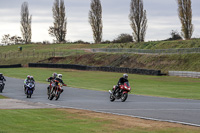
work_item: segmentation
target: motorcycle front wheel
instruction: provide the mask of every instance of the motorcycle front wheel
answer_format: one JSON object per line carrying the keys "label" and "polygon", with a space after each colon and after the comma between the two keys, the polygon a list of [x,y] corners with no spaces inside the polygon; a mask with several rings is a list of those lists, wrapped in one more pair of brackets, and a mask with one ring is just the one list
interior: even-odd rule
{"label": "motorcycle front wheel", "polygon": [[60,96],[61,93],[60,90],[57,94],[56,99],[54,100],[58,100]]}
{"label": "motorcycle front wheel", "polygon": [[31,94],[27,94],[27,98],[31,98]]}
{"label": "motorcycle front wheel", "polygon": [[122,102],[125,102],[128,96],[128,93],[123,93],[121,99]]}
{"label": "motorcycle front wheel", "polygon": [[115,101],[115,96],[114,98],[113,94],[110,94],[110,100],[111,102]]}
{"label": "motorcycle front wheel", "polygon": [[49,100],[52,100],[54,98],[54,94],[50,94],[50,96]]}

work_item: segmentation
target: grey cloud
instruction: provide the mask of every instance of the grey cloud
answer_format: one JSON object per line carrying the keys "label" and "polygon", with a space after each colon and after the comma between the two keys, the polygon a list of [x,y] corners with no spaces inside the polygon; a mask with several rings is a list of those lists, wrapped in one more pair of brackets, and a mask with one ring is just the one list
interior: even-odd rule
{"label": "grey cloud", "polygon": [[[24,1],[27,1],[29,4],[29,11],[33,16],[32,20],[34,26],[34,34],[41,34],[38,32],[37,26],[41,24],[40,31],[42,30],[45,35],[47,39],[48,33],[47,29],[49,23],[49,26],[53,24],[52,11],[52,7],[55,0],[4,0],[0,0],[0,13],[1,23],[0,28],[2,29],[1,25],[7,25],[10,23],[15,23],[19,25],[21,5]],[[165,39],[169,36],[169,32],[173,29],[178,29],[179,30],[181,26],[178,18],[177,9],[177,5],[176,0],[143,0],[144,4],[144,8],[147,12],[148,26],[146,38],[149,40],[159,38]],[[113,39],[119,34],[123,32],[130,34],[132,31],[130,27],[129,21],[128,17],[130,8],[130,0],[101,0],[103,12],[103,36],[104,40],[109,39]],[[80,39],[88,41],[93,41],[91,28],[88,22],[88,13],[90,8],[90,4],[91,0],[65,0],[67,20],[68,20],[68,30],[67,37],[71,40],[76,40]],[[192,0],[193,16],[194,24],[195,28],[199,28],[200,23],[198,21],[200,13],[199,7],[200,3],[200,0]],[[10,30],[10,26],[7,26],[8,31],[16,30],[19,30],[19,28],[13,28]],[[195,29],[195,34],[199,35],[200,34],[198,29]],[[6,31],[0,31],[0,38],[4,32]],[[44,24],[47,28],[42,29]]]}

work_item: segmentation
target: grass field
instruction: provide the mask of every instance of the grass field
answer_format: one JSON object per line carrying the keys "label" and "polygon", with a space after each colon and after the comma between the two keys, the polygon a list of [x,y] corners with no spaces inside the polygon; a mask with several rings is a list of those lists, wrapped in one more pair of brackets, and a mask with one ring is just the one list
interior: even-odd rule
{"label": "grass field", "polygon": [[126,132],[133,133],[200,133],[200,128],[195,127],[185,126],[178,124],[162,122],[150,121],[145,121],[140,119],[127,117],[123,116],[117,116],[109,114],[105,114],[97,113],[89,111],[85,111],[66,109],[31,109],[23,110],[20,109],[16,110],[0,110],[0,133],[59,133],[116,133],[128,133]]}
{"label": "grass field", "polygon": [[[58,69],[36,68],[15,68],[9,69],[3,68],[5,69],[0,69],[0,72],[9,77],[13,77],[22,79],[26,78],[27,75],[33,75],[36,81],[38,82],[47,83],[46,79],[51,76],[53,72],[55,72],[63,74],[63,79],[65,83],[67,83],[68,86],[73,87],[96,90],[107,91],[112,88],[112,86],[117,84],[118,80],[122,75],[122,73],[101,72],[97,71],[79,71],[67,69]],[[197,99],[200,99],[200,79],[186,78],[177,77],[161,76],[151,76],[141,75],[129,74],[129,81],[131,85],[133,94],[145,95],[176,98]]]}
{"label": "grass field", "polygon": [[33,51],[38,52],[44,52],[55,51],[53,50],[58,51],[65,51],[71,49],[88,48],[100,48],[108,46],[108,44],[26,44],[28,45],[21,44],[23,45],[18,44],[18,45],[1,46],[0,47],[0,53],[18,52],[18,47],[22,47],[22,51],[24,52],[31,51],[35,50]]}

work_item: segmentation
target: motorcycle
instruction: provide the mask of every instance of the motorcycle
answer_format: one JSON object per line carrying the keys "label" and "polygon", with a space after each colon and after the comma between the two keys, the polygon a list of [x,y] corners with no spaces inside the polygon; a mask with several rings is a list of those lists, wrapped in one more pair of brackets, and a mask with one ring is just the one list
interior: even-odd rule
{"label": "motorcycle", "polygon": [[54,85],[53,81],[47,79],[46,81],[49,82],[50,82],[50,83],[47,88],[47,90],[48,100],[50,97],[51,90],[52,88],[53,83]]}
{"label": "motorcycle", "polygon": [[62,89],[63,85],[61,83],[57,83],[59,84],[53,88],[51,89],[53,89],[51,93],[50,92],[50,96],[49,99],[52,100],[53,100],[54,96],[56,101],[57,100],[58,100],[60,96],[60,94],[61,94],[63,90]]}
{"label": "motorcycle", "polygon": [[28,82],[26,85],[26,92],[27,98],[31,98],[32,95],[35,88],[35,86],[34,82]]}
{"label": "motorcycle", "polygon": [[112,102],[116,100],[114,99],[121,99],[122,102],[125,102],[128,96],[128,94],[131,90],[131,88],[129,82],[125,82],[123,85],[119,85],[119,87],[115,86],[114,85],[112,90],[113,91],[109,90],[110,96],[110,101]]}
{"label": "motorcycle", "polygon": [[2,93],[5,85],[6,84],[2,82],[4,81],[0,82],[0,93]]}

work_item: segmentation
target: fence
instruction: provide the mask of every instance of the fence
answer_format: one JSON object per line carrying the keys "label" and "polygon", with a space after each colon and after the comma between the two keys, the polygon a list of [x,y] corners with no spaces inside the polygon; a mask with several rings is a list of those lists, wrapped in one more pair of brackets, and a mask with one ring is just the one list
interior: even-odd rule
{"label": "fence", "polygon": [[20,64],[15,64],[13,65],[0,65],[0,68],[15,68],[22,67],[22,65]]}
{"label": "fence", "polygon": [[128,53],[143,54],[187,54],[196,53],[200,53],[200,48],[190,48],[174,49],[152,49],[154,50],[150,49],[136,49],[118,48],[120,49],[116,48],[95,48],[97,49],[92,49],[93,52],[106,52],[121,53]]}
{"label": "fence", "polygon": [[0,53],[0,58],[8,59],[11,58],[26,58],[35,57],[37,58],[42,57],[46,58],[51,57],[61,57],[68,56],[74,54],[79,54],[83,51],[79,50],[71,50],[69,51],[56,51],[40,52],[30,51],[22,52],[18,51],[20,52],[14,52],[4,53]]}
{"label": "fence", "polygon": [[57,64],[41,63],[29,63],[29,67],[39,67],[56,68],[62,68],[73,69],[80,70],[97,71],[102,71],[113,72],[130,73],[135,74],[152,75],[158,75],[156,76],[163,75],[160,70],[156,70],[140,69],[125,68],[113,67],[102,67],[88,66],[82,65],[66,64]]}
{"label": "fence", "polygon": [[169,76],[173,76],[186,77],[199,78],[200,78],[200,72],[196,72],[186,71],[169,71]]}

